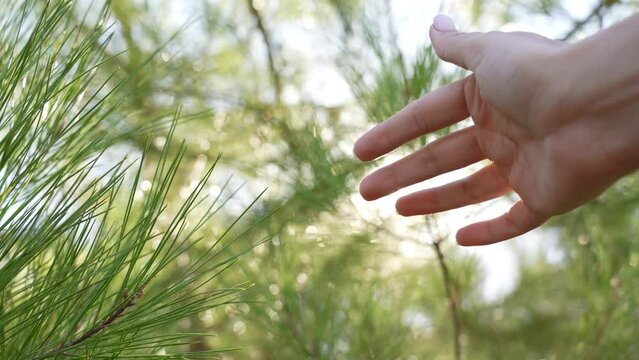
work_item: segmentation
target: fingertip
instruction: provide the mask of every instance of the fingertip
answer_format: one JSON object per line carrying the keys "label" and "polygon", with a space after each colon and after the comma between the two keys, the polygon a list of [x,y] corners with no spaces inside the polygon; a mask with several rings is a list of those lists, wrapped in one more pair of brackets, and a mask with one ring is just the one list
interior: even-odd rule
{"label": "fingertip", "polygon": [[429,32],[429,36],[431,41],[432,48],[437,56],[444,61],[448,61],[444,52],[444,46],[445,38],[448,34],[444,32],[441,32],[436,29],[434,25],[431,25]]}
{"label": "fingertip", "polygon": [[449,62],[468,70],[473,70],[476,66],[482,55],[484,45],[475,34],[470,34],[463,32],[459,32],[454,26],[454,24],[447,24],[449,17],[444,17],[440,18],[436,16],[437,23],[434,21],[429,33],[433,49],[439,58],[447,62]]}
{"label": "fingertip", "polygon": [[360,188],[360,194],[364,200],[369,201],[373,201],[378,199],[379,198],[375,196],[370,193],[363,191]]}
{"label": "fingertip", "polygon": [[360,143],[360,140],[357,140],[353,146],[352,152],[355,157],[356,158],[361,161],[367,161],[364,159],[364,155],[362,151],[362,147]]}
{"label": "fingertip", "polygon": [[369,177],[365,177],[360,183],[359,188],[359,192],[363,199],[367,201],[372,201],[377,199],[380,197],[373,183],[371,182]]}
{"label": "fingertip", "polygon": [[407,217],[411,216],[424,215],[428,215],[433,213],[428,205],[428,200],[424,199],[424,193],[420,197],[416,197],[417,193],[413,193],[399,198],[396,202],[395,206],[398,214]]}
{"label": "fingertip", "polygon": [[457,231],[456,236],[456,242],[461,246],[467,247],[479,245],[474,239],[470,233],[469,235],[468,227],[465,227]]}
{"label": "fingertip", "polygon": [[431,41],[432,47],[432,48],[436,53],[437,47],[436,42],[438,41],[437,37],[439,34],[439,32],[435,29],[433,25],[431,25],[429,29],[429,37]]}
{"label": "fingertip", "polygon": [[441,47],[440,39],[447,33],[455,32],[457,31],[454,23],[451,18],[442,14],[440,14],[434,17],[433,22],[429,30],[429,35],[434,48],[439,55],[441,55],[439,51]]}
{"label": "fingertip", "polygon": [[368,142],[363,138],[359,138],[355,143],[353,147],[353,155],[359,160],[365,162],[375,160],[377,156],[374,152],[374,150],[369,147]]}
{"label": "fingertip", "polygon": [[432,26],[434,30],[440,32],[455,31],[456,27],[452,19],[446,15],[440,14],[439,14],[434,17]]}
{"label": "fingertip", "polygon": [[458,230],[455,239],[457,240],[457,244],[468,247],[472,246],[476,246],[489,245],[500,241],[502,240],[496,239],[492,239],[488,236],[488,232],[486,229],[482,229],[482,223],[477,223],[466,226]]}
{"label": "fingertip", "polygon": [[410,208],[409,206],[410,204],[406,197],[401,197],[396,201],[395,205],[396,211],[399,215],[407,217],[407,216],[416,215],[409,212]]}
{"label": "fingertip", "polygon": [[437,37],[440,33],[435,27],[434,25],[431,25],[429,29],[429,36],[431,40],[431,43],[435,44],[433,43],[436,41]]}

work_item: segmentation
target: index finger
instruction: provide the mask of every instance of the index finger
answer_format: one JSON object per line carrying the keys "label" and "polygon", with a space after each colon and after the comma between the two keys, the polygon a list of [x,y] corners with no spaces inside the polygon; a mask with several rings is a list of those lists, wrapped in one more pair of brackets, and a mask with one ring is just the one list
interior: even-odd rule
{"label": "index finger", "polygon": [[439,88],[411,103],[387,120],[370,130],[358,139],[354,146],[354,153],[359,160],[366,161],[373,160],[422,135],[430,133],[451,125],[468,117],[469,113],[464,94],[464,85],[467,78]]}

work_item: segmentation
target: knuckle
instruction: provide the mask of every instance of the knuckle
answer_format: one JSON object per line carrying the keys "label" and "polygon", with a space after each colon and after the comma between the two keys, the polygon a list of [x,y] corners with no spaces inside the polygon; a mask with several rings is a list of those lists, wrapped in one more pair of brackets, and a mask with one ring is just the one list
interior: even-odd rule
{"label": "knuckle", "polygon": [[409,109],[409,116],[417,134],[422,134],[426,131],[426,127],[424,122],[424,118],[421,112],[419,107],[416,102],[413,102]]}
{"label": "knuckle", "polygon": [[437,159],[433,152],[433,145],[436,145],[436,143],[431,143],[433,144],[428,145],[421,150],[421,156],[419,156],[421,164],[428,176],[429,177],[437,175],[442,173],[442,172]]}
{"label": "knuckle", "polygon": [[470,181],[465,179],[460,182],[460,185],[461,193],[465,194],[471,202],[476,202],[478,198],[477,194],[476,194]]}
{"label": "knuckle", "polygon": [[391,192],[397,191],[403,187],[402,182],[399,176],[399,170],[396,165],[389,165],[381,170],[382,174],[384,178],[388,179],[389,189],[387,189]]}

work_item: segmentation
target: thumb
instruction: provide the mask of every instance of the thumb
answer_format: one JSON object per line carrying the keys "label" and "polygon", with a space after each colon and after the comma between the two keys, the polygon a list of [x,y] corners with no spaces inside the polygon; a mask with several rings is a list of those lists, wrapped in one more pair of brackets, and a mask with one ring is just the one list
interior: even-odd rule
{"label": "thumb", "polygon": [[442,15],[437,15],[433,20],[433,24],[430,29],[430,36],[433,47],[438,56],[443,60],[452,63],[469,70],[474,70],[481,60],[485,46],[485,36],[481,33],[463,33],[456,30],[454,23],[448,16]]}

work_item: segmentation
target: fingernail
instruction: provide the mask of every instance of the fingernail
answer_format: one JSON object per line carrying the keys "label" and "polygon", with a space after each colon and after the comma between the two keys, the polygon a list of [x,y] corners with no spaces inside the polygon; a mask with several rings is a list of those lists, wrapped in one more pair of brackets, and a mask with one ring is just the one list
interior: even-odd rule
{"label": "fingernail", "polygon": [[455,25],[452,19],[449,17],[445,15],[440,14],[440,15],[435,16],[433,20],[433,25],[435,29],[436,30],[441,32],[448,31],[454,31],[456,30]]}

